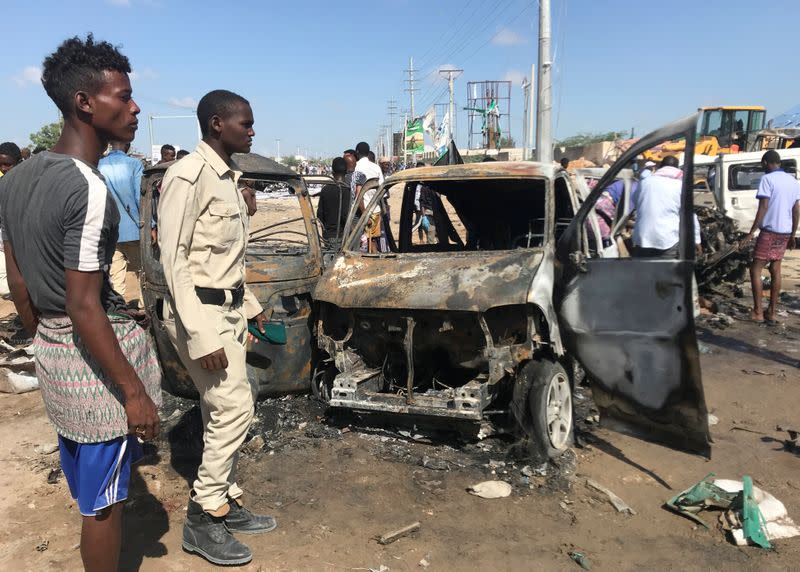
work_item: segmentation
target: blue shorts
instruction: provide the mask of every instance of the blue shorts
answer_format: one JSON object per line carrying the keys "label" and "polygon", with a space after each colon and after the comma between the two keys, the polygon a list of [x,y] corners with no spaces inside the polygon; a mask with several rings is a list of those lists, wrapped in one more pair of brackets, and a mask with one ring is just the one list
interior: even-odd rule
{"label": "blue shorts", "polygon": [[108,441],[97,443],[77,443],[59,435],[59,445],[62,470],[68,483],[72,497],[77,501],[80,512],[83,516],[97,516],[101,510],[127,499],[130,480],[131,465],[142,458],[143,454],[141,446],[137,438],[133,436],[121,437]]}

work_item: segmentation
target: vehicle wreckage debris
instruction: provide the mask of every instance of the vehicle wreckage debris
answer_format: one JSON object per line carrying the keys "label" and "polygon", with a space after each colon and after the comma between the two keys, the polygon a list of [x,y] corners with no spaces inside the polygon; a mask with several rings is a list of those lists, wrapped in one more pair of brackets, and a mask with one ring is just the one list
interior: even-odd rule
{"label": "vehicle wreckage debris", "polygon": [[482,498],[489,499],[494,499],[508,497],[512,491],[512,487],[508,482],[495,480],[493,481],[486,481],[470,486],[467,490],[469,493]]}
{"label": "vehicle wreckage debris", "polygon": [[586,479],[586,485],[590,488],[602,493],[606,496],[608,500],[617,511],[621,513],[627,513],[631,515],[637,515],[636,511],[627,504],[618,496],[606,487],[591,479]]}
{"label": "vehicle wreckage debris", "polygon": [[568,554],[570,558],[584,570],[592,570],[592,564],[591,560],[587,557],[585,553],[577,551],[570,551]]}
{"label": "vehicle wreckage debris", "polygon": [[753,485],[751,477],[745,475],[741,481],[713,478],[715,473],[710,473],[704,479],[667,501],[665,505],[668,509],[692,520],[709,530],[709,526],[697,515],[704,510],[716,509],[724,511],[720,521],[731,542],[739,546],[754,545],[765,549],[772,548],[770,540],[782,539],[800,536],[800,529],[789,516],[783,503],[767,492]]}
{"label": "vehicle wreckage debris", "polygon": [[398,529],[386,533],[378,538],[378,543],[382,545],[387,545],[392,543],[399,539],[419,530],[421,526],[421,522],[413,522],[413,523]]}

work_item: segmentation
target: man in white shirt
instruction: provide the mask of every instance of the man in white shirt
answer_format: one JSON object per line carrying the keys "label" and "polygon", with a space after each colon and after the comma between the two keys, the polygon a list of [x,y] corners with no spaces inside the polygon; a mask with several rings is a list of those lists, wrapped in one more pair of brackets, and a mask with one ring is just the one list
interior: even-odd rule
{"label": "man in white shirt", "polygon": [[[751,280],[754,303],[751,318],[756,321],[765,321],[769,323],[775,322],[776,308],[781,290],[781,264],[786,249],[795,249],[795,236],[800,218],[800,184],[794,176],[783,171],[780,154],[774,150],[769,150],[762,156],[762,165],[766,174],[761,178],[756,197],[760,201],[755,220],[749,233],[742,242],[751,242],[758,229],[759,233],[754,249],[751,270]],[[762,270],[769,263],[771,279],[770,305],[765,313],[763,310]]]}
{"label": "man in white shirt", "polygon": [[[379,166],[369,160],[370,149],[368,143],[360,142],[356,147],[357,160],[351,183],[351,193],[354,201],[364,185],[368,180],[377,179],[379,183],[383,184],[383,174]],[[380,204],[376,203],[369,213],[369,220],[366,227],[367,249],[370,253],[376,252],[381,235]],[[358,205],[358,214],[363,214],[378,189],[373,189],[366,192]]]}
{"label": "man in white shirt", "polygon": [[[658,170],[652,175],[641,181],[639,190],[635,198],[636,220],[633,236],[634,247],[632,255],[636,257],[678,259],[679,255],[680,215],[683,171],[678,167],[679,163],[675,156],[667,156],[662,161]],[[694,215],[695,241],[699,255],[702,251],[700,246],[701,240],[698,218]]]}

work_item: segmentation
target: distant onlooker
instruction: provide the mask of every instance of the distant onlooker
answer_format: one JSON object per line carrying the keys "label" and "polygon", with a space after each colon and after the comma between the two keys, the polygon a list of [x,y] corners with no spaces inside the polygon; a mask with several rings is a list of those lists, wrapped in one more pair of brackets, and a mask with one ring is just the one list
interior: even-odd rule
{"label": "distant onlooker", "polygon": [[26,147],[22,147],[20,151],[21,151],[21,156],[23,162],[31,157],[31,152],[30,148]]}
{"label": "distant onlooker", "polygon": [[652,175],[652,168],[656,166],[655,162],[649,160],[644,163],[644,167],[641,172],[639,176],[642,180]]}
{"label": "distant onlooker", "polygon": [[[683,172],[679,167],[678,159],[673,156],[667,156],[662,161],[659,169],[651,176],[641,181],[640,187],[635,199],[636,221],[633,234],[633,257],[679,259],[679,246],[682,185]],[[696,248],[700,251],[701,238],[699,230],[699,223],[695,214],[694,219]]]}
{"label": "distant onlooker", "polygon": [[377,161],[376,156],[374,152],[370,150],[368,154],[368,158],[370,162],[377,164]]}
{"label": "distant onlooker", "polygon": [[[4,175],[22,161],[20,148],[13,142],[5,142],[0,145],[0,176]],[[7,273],[2,243],[2,233],[0,233],[0,296],[4,297],[8,296],[10,292],[7,280]]]}
{"label": "distant onlooker", "polygon": [[[368,143],[360,142],[356,147],[356,153],[358,157],[351,183],[351,195],[356,201],[362,187],[368,180],[377,179],[379,183],[383,184],[383,175],[378,165],[369,160],[370,149]],[[381,237],[381,225],[380,208],[377,203],[370,211],[366,230],[367,252],[375,252]],[[358,209],[360,213],[364,213],[368,204],[372,201],[377,188],[366,192],[358,203]]]}
{"label": "distant onlooker", "polygon": [[352,186],[352,173],[354,172],[357,159],[355,150],[349,149],[343,152],[343,158],[346,162],[347,170],[345,177],[345,182],[348,186]]}
{"label": "distant onlooker", "polygon": [[[745,239],[748,243],[759,229],[750,270],[754,304],[751,316],[752,320],[771,322],[775,321],[776,308],[781,289],[781,262],[787,248],[794,249],[796,245],[795,238],[800,217],[800,182],[782,170],[780,155],[774,150],[769,150],[762,156],[762,165],[766,173],[761,179],[756,196],[759,200],[759,207],[750,232]],[[761,273],[768,262],[771,281],[770,303],[765,314],[763,310]]]}
{"label": "distant onlooker", "polygon": [[[106,185],[117,206],[120,218],[118,239],[110,267],[109,276],[113,289],[124,298],[126,293],[126,278],[130,272],[135,276],[141,271],[141,259],[139,246],[141,181],[143,173],[143,166],[141,161],[126,154],[131,146],[129,142],[111,141],[111,152],[99,160],[98,169],[104,177]],[[139,301],[134,304],[138,307]]]}
{"label": "distant onlooker", "polygon": [[160,150],[160,155],[161,157],[157,164],[160,164],[168,162],[174,161],[176,157],[176,151],[174,146],[170,144],[163,144]]}
{"label": "distant onlooker", "polygon": [[22,161],[21,151],[15,143],[11,142],[5,142],[0,145],[0,176],[4,175],[11,169]]}
{"label": "distant onlooker", "polygon": [[334,240],[340,240],[349,211],[351,202],[350,188],[345,184],[345,176],[348,168],[343,158],[337,157],[332,160],[331,170],[335,183],[323,186],[320,193],[317,211],[317,218],[321,223],[323,240],[329,243]]}
{"label": "distant onlooker", "polygon": [[176,156],[176,160],[179,160],[191,153],[188,150],[182,149],[177,152]]}
{"label": "distant onlooker", "polygon": [[[418,225],[417,230],[420,242],[425,234],[426,244],[435,244],[437,241],[436,227],[434,213],[433,209],[434,205],[433,191],[426,185],[420,183],[416,185],[415,193],[414,204]],[[417,168],[426,166],[425,162],[419,161],[416,165]]]}
{"label": "distant onlooker", "polygon": [[560,164],[562,168],[562,169],[567,170],[569,166],[570,162],[570,160],[566,157],[562,157],[560,160]]}

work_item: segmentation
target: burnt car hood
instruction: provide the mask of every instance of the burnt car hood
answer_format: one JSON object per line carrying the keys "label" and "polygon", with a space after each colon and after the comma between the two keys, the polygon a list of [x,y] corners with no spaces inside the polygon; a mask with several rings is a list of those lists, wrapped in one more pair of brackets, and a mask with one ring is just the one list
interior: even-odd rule
{"label": "burnt car hood", "polygon": [[333,267],[324,273],[315,290],[314,299],[346,308],[403,309],[471,311],[483,312],[493,307],[526,303],[531,284],[544,256],[543,250],[519,249],[511,251],[453,252],[402,254],[377,257],[353,253],[343,253],[338,256]]}

